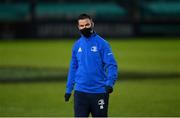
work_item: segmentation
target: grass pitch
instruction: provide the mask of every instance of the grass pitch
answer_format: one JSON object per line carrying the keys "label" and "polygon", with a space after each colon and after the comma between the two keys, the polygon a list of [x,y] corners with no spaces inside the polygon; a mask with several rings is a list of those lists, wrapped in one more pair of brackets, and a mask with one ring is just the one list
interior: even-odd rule
{"label": "grass pitch", "polygon": [[[123,116],[165,116],[180,116],[180,86],[179,88],[180,80],[180,40],[173,40],[169,39],[163,40],[154,39],[152,40],[140,39],[125,40],[109,40],[116,59],[117,59],[119,70],[119,77],[114,89],[114,93],[110,97],[109,115],[118,117]],[[65,82],[66,77],[71,55],[71,48],[74,41],[64,40],[62,41],[20,41],[0,42],[0,79],[3,78],[8,79],[10,76],[15,78],[19,77],[27,79],[26,77],[36,77],[45,76],[52,77],[56,74],[60,81],[24,82],[0,82],[0,116],[69,116],[73,116],[73,96],[68,104],[64,102]],[[19,71],[19,68],[35,68],[35,71],[27,70]],[[37,69],[43,70],[42,72]]]}

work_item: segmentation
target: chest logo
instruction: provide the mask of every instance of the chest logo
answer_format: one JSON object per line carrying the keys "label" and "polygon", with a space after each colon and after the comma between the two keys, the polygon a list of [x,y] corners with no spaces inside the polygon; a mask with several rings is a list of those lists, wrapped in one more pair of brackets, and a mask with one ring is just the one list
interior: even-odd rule
{"label": "chest logo", "polygon": [[79,46],[78,52],[82,52],[81,46],[80,48]]}
{"label": "chest logo", "polygon": [[98,51],[96,46],[92,46],[91,49],[92,52],[97,52]]}

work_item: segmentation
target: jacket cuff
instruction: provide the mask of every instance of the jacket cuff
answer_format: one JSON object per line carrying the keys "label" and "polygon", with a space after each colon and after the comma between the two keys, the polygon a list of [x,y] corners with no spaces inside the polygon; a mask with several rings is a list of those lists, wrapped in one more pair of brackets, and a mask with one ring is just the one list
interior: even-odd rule
{"label": "jacket cuff", "polygon": [[73,89],[67,88],[66,89],[66,93],[67,93],[71,94],[72,90]]}
{"label": "jacket cuff", "polygon": [[113,87],[114,83],[115,82],[111,80],[107,80],[106,85],[109,86]]}

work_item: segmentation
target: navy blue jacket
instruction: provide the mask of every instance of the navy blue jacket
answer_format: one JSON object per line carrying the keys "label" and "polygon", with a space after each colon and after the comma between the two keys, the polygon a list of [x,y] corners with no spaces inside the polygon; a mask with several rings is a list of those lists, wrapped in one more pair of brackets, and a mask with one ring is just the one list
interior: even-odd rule
{"label": "navy blue jacket", "polygon": [[94,33],[88,38],[87,38],[82,35],[81,36],[75,43],[72,50],[72,57],[69,70],[67,83],[66,86],[66,93],[71,93],[73,89],[77,90],[78,91],[89,93],[105,93],[105,86],[109,86],[113,87],[118,75],[117,66],[117,64],[114,58],[112,51],[108,42],[95,33]]}

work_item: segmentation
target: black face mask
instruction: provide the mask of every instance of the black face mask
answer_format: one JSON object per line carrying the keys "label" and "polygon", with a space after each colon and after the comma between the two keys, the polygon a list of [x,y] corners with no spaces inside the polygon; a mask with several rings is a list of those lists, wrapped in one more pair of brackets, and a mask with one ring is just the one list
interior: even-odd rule
{"label": "black face mask", "polygon": [[84,36],[88,38],[89,37],[90,37],[92,33],[93,35],[93,30],[90,26],[90,28],[85,28],[80,30],[80,31]]}

